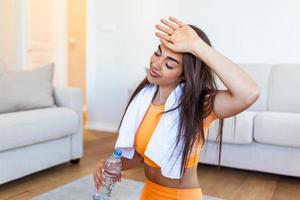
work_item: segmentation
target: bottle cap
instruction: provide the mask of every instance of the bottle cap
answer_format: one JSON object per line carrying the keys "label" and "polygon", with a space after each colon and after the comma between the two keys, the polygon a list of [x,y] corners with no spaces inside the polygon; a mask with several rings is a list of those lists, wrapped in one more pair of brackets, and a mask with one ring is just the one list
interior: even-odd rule
{"label": "bottle cap", "polygon": [[116,158],[121,158],[122,156],[122,151],[117,149],[113,152],[113,156]]}

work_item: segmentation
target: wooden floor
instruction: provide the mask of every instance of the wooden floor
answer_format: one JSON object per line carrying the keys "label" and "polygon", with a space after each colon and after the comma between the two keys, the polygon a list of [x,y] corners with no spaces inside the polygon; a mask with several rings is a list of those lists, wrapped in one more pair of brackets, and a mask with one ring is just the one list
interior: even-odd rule
{"label": "wooden floor", "polygon": [[[241,170],[226,168],[222,168],[221,173],[217,174],[216,167],[202,164],[198,166],[199,178],[204,195],[205,194],[225,199],[240,200],[296,200],[300,200],[300,179],[296,178]],[[84,136],[84,155],[79,165],[74,165],[67,163],[48,169],[2,185],[0,187],[0,200],[4,200],[8,199],[15,200],[30,199],[35,196],[46,192],[50,190],[92,173],[98,160],[103,159],[110,155],[113,149],[114,143],[116,139],[116,134],[101,132],[85,131]],[[128,171],[123,171],[123,177],[134,180],[143,181],[144,179],[143,164],[138,167]]]}

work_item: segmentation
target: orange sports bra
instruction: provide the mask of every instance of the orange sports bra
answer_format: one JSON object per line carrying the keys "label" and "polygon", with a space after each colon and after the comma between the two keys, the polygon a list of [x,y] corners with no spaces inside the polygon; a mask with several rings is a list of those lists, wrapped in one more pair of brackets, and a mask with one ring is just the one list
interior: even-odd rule
{"label": "orange sports bra", "polygon": [[[161,113],[164,111],[164,105],[162,105],[158,106],[151,103],[145,115],[143,120],[138,129],[135,135],[135,144],[134,142],[135,149],[139,154],[143,156],[144,160],[144,164],[145,163],[150,166],[153,167],[159,168],[160,167],[146,156],[144,154],[147,145],[151,137],[153,132],[159,121],[162,115]],[[199,158],[201,148],[201,144],[197,144],[193,149],[187,163],[187,168],[190,168],[198,165]],[[217,117],[212,111],[211,113],[204,121],[204,132],[206,136],[210,124],[213,120],[217,119]]]}

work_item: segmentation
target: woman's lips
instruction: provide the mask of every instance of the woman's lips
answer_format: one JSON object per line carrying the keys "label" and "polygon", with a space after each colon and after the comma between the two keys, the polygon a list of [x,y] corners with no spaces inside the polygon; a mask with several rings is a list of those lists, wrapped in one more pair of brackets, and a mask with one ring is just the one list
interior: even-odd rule
{"label": "woman's lips", "polygon": [[149,72],[151,76],[155,77],[159,77],[159,76],[154,70],[150,68],[150,71]]}

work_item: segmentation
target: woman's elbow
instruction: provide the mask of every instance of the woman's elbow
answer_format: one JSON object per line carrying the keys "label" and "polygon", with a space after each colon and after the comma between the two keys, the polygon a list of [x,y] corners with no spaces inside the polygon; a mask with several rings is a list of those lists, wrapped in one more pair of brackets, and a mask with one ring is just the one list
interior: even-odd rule
{"label": "woman's elbow", "polygon": [[260,96],[260,90],[256,85],[253,89],[249,90],[248,94],[247,95],[247,99],[246,97],[245,104],[249,106],[250,106],[255,103]]}

